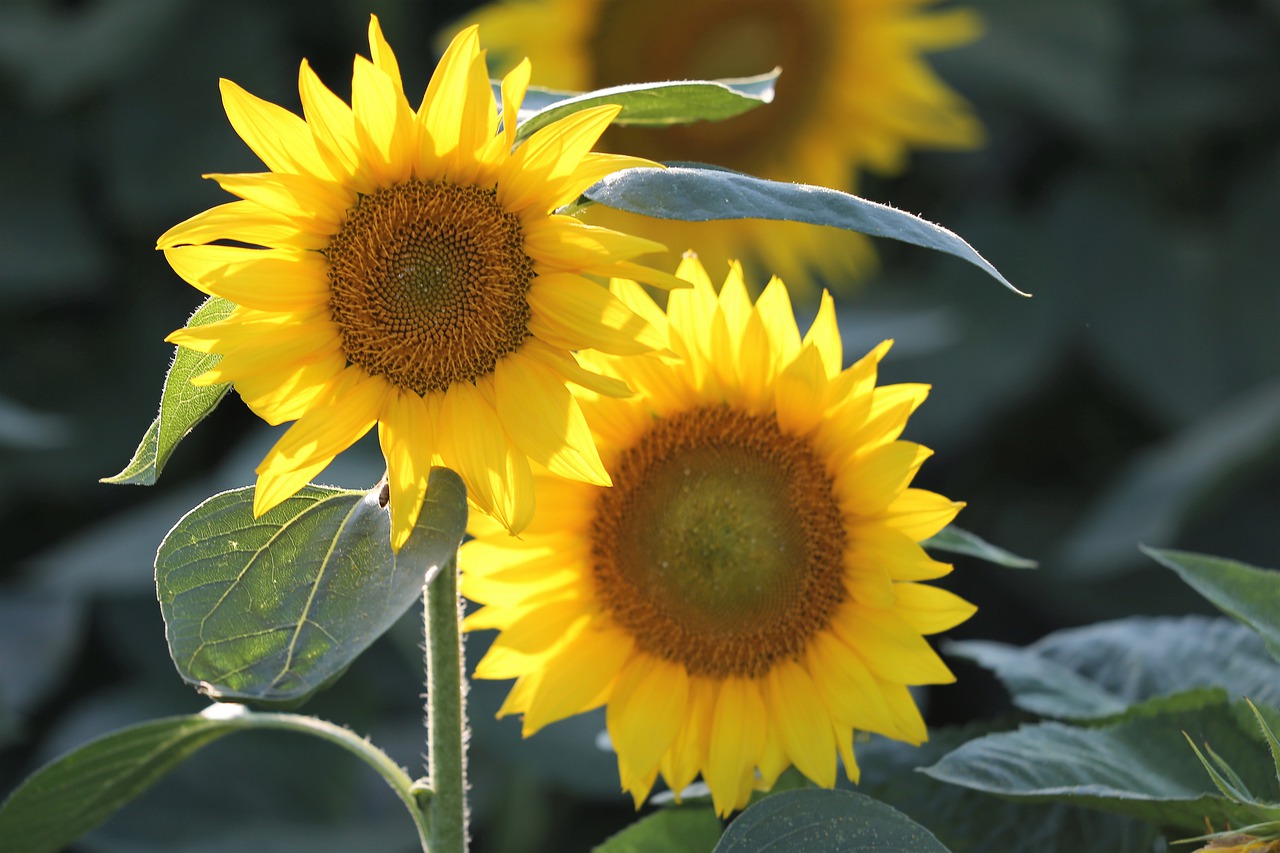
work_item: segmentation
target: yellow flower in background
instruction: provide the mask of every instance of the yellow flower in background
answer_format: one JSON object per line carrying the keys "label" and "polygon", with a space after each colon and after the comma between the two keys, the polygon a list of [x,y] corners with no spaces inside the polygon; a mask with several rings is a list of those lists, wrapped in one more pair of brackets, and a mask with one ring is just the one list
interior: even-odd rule
{"label": "yellow flower in background", "polygon": [[694,282],[694,289],[671,291],[665,315],[635,282],[613,280],[612,291],[660,332],[669,350],[633,358],[590,355],[593,366],[638,390],[623,400],[584,392],[582,406],[613,488],[538,476],[539,513],[519,540],[475,514],[460,556],[463,594],[485,606],[467,618],[466,628],[501,630],[475,673],[478,678],[517,679],[500,713],[522,715],[525,736],[561,718],[604,705],[623,787],[642,803],[659,773],[676,793],[702,774],[721,816],[745,805],[754,786],[770,787],[790,764],[823,787],[835,784],[838,753],[851,780],[859,776],[851,742],[856,729],[919,744],[927,733],[908,686],[949,682],[954,678],[923,637],[964,622],[975,608],[947,591],[920,582],[944,576],[952,567],[932,560],[917,544],[949,523],[962,505],[908,484],[930,451],[898,437],[929,388],[914,383],[876,387],[877,367],[889,341],[842,371],[842,345],[828,294],[808,334],[801,339],[785,285],[775,277],[753,305],[735,264],[718,295],[697,259],[687,257],[676,275]]}
{"label": "yellow flower in background", "polygon": [[[533,83],[552,88],[584,90],[644,81],[750,76],[782,67],[774,102],[724,122],[655,129],[614,127],[605,138],[606,147],[662,161],[701,161],[772,179],[813,184],[853,191],[860,170],[893,176],[904,169],[910,148],[971,149],[982,144],[983,132],[968,103],[935,74],[922,55],[970,43],[981,33],[980,19],[970,9],[929,10],[936,0],[652,0],[642,3],[605,0],[507,0],[484,7],[470,19],[481,22],[492,51],[503,58],[530,57],[538,71]],[[839,287],[875,262],[869,239],[833,229],[756,220],[690,224],[645,220],[619,212],[594,208],[590,220],[641,231],[678,251],[692,244],[709,265],[749,255],[796,286],[814,272]]]}
{"label": "yellow flower in background", "polygon": [[[555,474],[605,486],[609,482],[568,382],[609,394],[627,394],[622,383],[580,367],[573,350],[594,347],[613,354],[637,354],[665,344],[645,320],[584,274],[634,277],[665,288],[685,284],[630,260],[663,246],[552,213],[602,176],[649,162],[590,151],[618,108],[587,109],[542,129],[513,151],[515,121],[502,128],[475,26],[460,33],[445,52],[416,111],[405,97],[397,62],[374,17],[368,30],[372,60],[355,57],[350,106],[324,86],[304,59],[298,80],[304,119],[223,80],[223,104],[234,129],[271,171],[261,173],[208,175],[239,200],[210,209],[172,228],[157,241],[175,271],[195,288],[238,304],[226,321],[175,331],[167,341],[223,356],[216,367],[194,380],[199,384],[232,383],[252,410],[272,425],[296,420],[259,465],[254,510],[259,515],[292,495],[376,424],[388,471],[394,549],[405,543],[418,515],[433,463],[459,472],[475,505],[515,532],[529,523],[534,504],[530,459]],[[502,82],[502,114],[515,116],[526,91],[531,66],[524,61]]]}

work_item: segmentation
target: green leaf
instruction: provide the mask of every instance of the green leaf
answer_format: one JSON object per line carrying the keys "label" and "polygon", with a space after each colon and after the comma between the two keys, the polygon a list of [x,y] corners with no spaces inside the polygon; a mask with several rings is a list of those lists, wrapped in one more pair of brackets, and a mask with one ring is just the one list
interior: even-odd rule
{"label": "green leaf", "polygon": [[1010,568],[1028,569],[1038,567],[1037,561],[1018,556],[991,544],[974,534],[950,524],[934,536],[920,543],[924,548],[960,554],[977,558],[998,565]]}
{"label": "green leaf", "polygon": [[294,706],[333,680],[420,597],[424,582],[453,556],[461,540],[467,517],[464,486],[454,472],[438,467],[431,472],[426,500],[413,534],[398,555],[390,550],[388,512],[379,505],[379,489],[366,493],[310,485],[258,519],[252,516],[253,487],[238,489],[212,497],[188,513],[165,538],[156,557],[156,584],[171,654],[181,676],[211,698],[278,706]]}
{"label": "green leaf", "polygon": [[[116,475],[100,479],[102,483],[119,484],[153,485],[179,442],[218,405],[231,387],[229,383],[202,387],[190,384],[192,378],[213,368],[221,359],[220,355],[203,353],[177,346],[175,355],[164,382],[159,411],[125,468]],[[224,319],[236,308],[235,304],[219,297],[210,297],[190,317],[186,327],[201,326]]]}
{"label": "green leaf", "polygon": [[582,93],[574,93],[530,88],[520,111],[516,136],[517,145],[535,132],[559,119],[587,108],[602,105],[617,105],[623,108],[612,124],[657,127],[727,119],[773,101],[775,83],[782,69],[775,69],[768,73],[751,77],[704,81],[673,81],[624,85]]}
{"label": "green leaf", "polygon": [[634,823],[594,848],[594,853],[706,853],[715,846],[721,835],[722,826],[712,810],[704,806],[676,806],[663,809]]}
{"label": "green leaf", "polygon": [[781,853],[820,850],[911,851],[915,853],[948,853],[947,849],[927,830],[890,806],[863,795],[837,790],[810,789],[785,792],[767,797],[749,808],[732,822],[714,849],[714,853],[748,853],[767,849],[773,853]]}
{"label": "green leaf", "polygon": [[1191,710],[1138,717],[1107,727],[1077,728],[1053,722],[1021,727],[1017,731],[991,735],[968,742],[922,772],[942,781],[1019,800],[1068,802],[1140,818],[1183,829],[1201,830],[1206,817],[1215,824],[1243,825],[1252,821],[1257,813],[1230,802],[1218,792],[1185,740],[1183,732],[1199,743],[1207,743],[1233,767],[1251,790],[1275,800],[1275,785],[1257,727],[1243,702],[1232,705],[1222,701]]}
{"label": "green leaf", "polygon": [[1187,552],[1140,547],[1143,552],[1161,564],[1177,573],[1184,581],[1225,613],[1252,629],[1260,635],[1274,658],[1280,661],[1280,571],[1255,567],[1233,560]]}
{"label": "green leaf", "polygon": [[1011,290],[1025,296],[964,240],[950,231],[905,212],[829,188],[767,180],[724,169],[684,163],[666,168],[635,168],[613,173],[583,192],[587,200],[625,211],[657,218],[693,221],[748,218],[791,221],[830,226],[901,241],[954,255],[979,267]]}
{"label": "green leaf", "polygon": [[1001,729],[1003,724],[988,720],[983,723],[930,729],[928,742],[916,746],[875,736],[857,748],[862,775],[858,791],[890,804],[915,820],[926,822],[939,840],[956,853],[990,853],[994,851],[1034,851],[1038,853],[1079,853],[1086,850],[1109,851],[1150,851],[1157,831],[1150,823],[1063,803],[1014,802],[974,790],[941,782],[916,771],[920,766],[933,763],[968,740]]}
{"label": "green leaf", "polygon": [[1254,632],[1227,619],[1190,616],[1186,617],[1135,617],[1055,632],[1028,646],[1018,647],[990,641],[952,641],[943,646],[945,653],[968,659],[992,671],[1001,680],[1018,707],[1043,716],[1073,720],[1096,720],[1123,714],[1135,704],[1200,687],[1222,687],[1235,697],[1247,696],[1263,704],[1280,705],[1280,668],[1268,655],[1264,645]]}
{"label": "green leaf", "polygon": [[125,728],[99,738],[60,757],[34,773],[0,807],[0,849],[36,853],[55,853],[106,819],[123,805],[133,800],[200,749],[232,732],[256,729],[282,729],[311,735],[340,745],[374,767],[399,795],[418,824],[421,816],[409,793],[411,780],[388,756],[351,731],[317,719],[291,714],[254,714],[239,706],[215,706],[202,714],[164,718]]}

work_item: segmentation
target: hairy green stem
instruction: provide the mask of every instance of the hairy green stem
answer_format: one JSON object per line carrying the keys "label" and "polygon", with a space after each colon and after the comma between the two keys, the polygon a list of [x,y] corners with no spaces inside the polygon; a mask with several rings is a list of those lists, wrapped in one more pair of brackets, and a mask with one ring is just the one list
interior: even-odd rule
{"label": "hairy green stem", "polygon": [[428,774],[432,794],[428,807],[429,844],[431,853],[466,853],[468,838],[466,792],[466,762],[465,747],[466,729],[465,698],[466,684],[463,678],[461,637],[459,627],[461,615],[458,591],[456,558],[450,558],[426,588],[426,653],[427,675]]}

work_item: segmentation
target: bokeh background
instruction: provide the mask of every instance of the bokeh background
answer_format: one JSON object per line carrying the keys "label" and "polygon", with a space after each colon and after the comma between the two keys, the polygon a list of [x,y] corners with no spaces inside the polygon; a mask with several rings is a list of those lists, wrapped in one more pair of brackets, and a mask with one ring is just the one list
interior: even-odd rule
{"label": "bokeh background", "polygon": [[[969,502],[960,525],[1042,564],[1038,571],[1008,571],[961,558],[948,584],[981,608],[954,636],[1028,642],[1055,629],[1129,615],[1199,612],[1207,605],[1136,550],[1140,543],[1215,553],[1268,567],[1280,563],[1280,6],[1276,0],[972,0],[988,24],[980,42],[932,57],[932,65],[976,106],[990,139],[978,152],[915,154],[901,178],[861,180],[861,192],[955,229],[1034,299],[1019,299],[958,260],[882,242],[880,270],[839,301],[847,354],[859,353],[886,336],[898,341],[881,375],[935,386],[907,435],[937,450],[918,483]],[[304,55],[338,94],[348,96],[351,54],[364,51],[368,12],[379,13],[415,103],[434,65],[435,32],[474,5],[464,1],[278,3],[182,0],[3,0],[0,4],[0,719],[0,797],[39,765],[72,746],[121,725],[205,706],[171,668],[152,582],[152,556],[165,531],[187,510],[215,491],[246,484],[273,436],[232,397],[180,447],[155,488],[110,487],[96,481],[121,469],[153,416],[171,348],[161,341],[199,302],[151,247],[168,226],[226,198],[199,174],[260,168],[223,118],[216,80],[228,76],[258,95],[296,109],[296,65]],[[239,735],[215,746],[79,844],[82,851],[414,850],[413,830],[397,801],[363,765],[331,748],[284,736]],[[598,747],[599,715],[566,720],[522,744],[516,722],[492,720],[506,685],[477,683],[472,692],[472,777],[477,851],[586,850],[635,818],[628,798],[619,795],[612,756]],[[413,613],[305,710],[368,734],[417,775],[422,753],[419,616]],[[955,661],[959,683],[922,695],[931,725],[958,725],[1009,712],[1003,693],[983,671]],[[323,479],[365,488],[382,473],[375,447],[343,457]],[[868,775],[876,779],[877,749],[867,749]]]}

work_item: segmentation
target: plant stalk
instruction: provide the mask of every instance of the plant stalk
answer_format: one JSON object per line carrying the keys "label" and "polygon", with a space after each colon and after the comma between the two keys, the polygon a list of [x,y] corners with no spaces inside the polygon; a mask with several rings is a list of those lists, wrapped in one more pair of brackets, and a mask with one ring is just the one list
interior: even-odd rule
{"label": "plant stalk", "polygon": [[466,790],[466,723],[465,700],[466,684],[463,679],[462,644],[459,626],[462,614],[459,596],[456,556],[451,558],[425,587],[426,651],[427,683],[426,713],[428,732],[428,776],[432,793],[428,808],[430,853],[465,853],[468,841]]}

